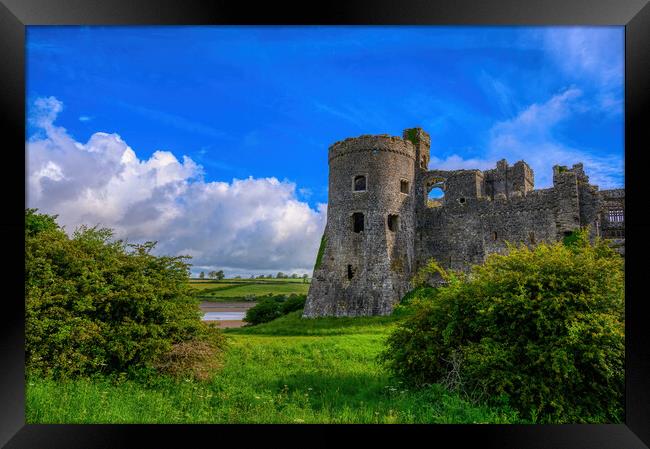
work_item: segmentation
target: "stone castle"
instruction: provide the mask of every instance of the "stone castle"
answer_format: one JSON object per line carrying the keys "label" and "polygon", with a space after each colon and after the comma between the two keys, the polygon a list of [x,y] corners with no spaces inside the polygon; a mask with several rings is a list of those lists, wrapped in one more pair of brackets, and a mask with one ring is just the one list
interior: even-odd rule
{"label": "stone castle", "polygon": [[[380,315],[390,314],[394,306],[410,289],[410,279],[432,257],[445,268],[468,270],[471,265],[482,263],[488,254],[506,250],[506,242],[530,244],[558,241],[576,229],[589,225],[592,236],[611,238],[624,253],[624,189],[602,190],[590,184],[581,164],[553,167],[553,187],[534,190],[534,171],[522,160],[511,166],[504,160],[497,162],[496,168],[488,170],[429,170],[430,136],[420,128],[406,129],[402,138],[388,135],[365,135],[336,142],[329,149],[329,190],[327,222],[304,311],[304,317]],[[431,189],[436,189],[443,197],[430,199]]]}

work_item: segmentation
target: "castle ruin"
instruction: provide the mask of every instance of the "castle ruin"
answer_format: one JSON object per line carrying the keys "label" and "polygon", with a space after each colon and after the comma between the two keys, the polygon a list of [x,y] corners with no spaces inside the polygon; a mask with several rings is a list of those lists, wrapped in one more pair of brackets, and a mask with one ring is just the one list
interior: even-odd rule
{"label": "castle ruin", "polygon": [[[624,252],[624,189],[598,191],[598,187],[590,184],[581,164],[553,167],[553,187],[534,190],[534,171],[522,160],[511,166],[504,160],[497,162],[496,168],[488,170],[429,170],[430,136],[420,128],[404,130],[403,138],[387,135],[364,135],[334,143],[329,149],[329,190],[327,222],[304,311],[303,317],[387,315],[410,289],[410,279],[432,257],[445,268],[467,270],[471,265],[482,263],[488,254],[506,250],[506,242],[530,244],[558,241],[578,228],[590,226],[591,235],[611,238],[620,251]],[[432,188],[442,193],[441,198],[429,199]]]}

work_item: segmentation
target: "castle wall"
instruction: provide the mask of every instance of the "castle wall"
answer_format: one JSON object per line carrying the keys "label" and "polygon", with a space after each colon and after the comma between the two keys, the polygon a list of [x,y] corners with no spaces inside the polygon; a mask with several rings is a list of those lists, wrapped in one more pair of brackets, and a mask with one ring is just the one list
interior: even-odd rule
{"label": "castle wall", "polygon": [[[325,236],[327,242],[320,265],[314,272],[303,316],[347,316],[388,314],[410,288],[410,279],[431,257],[445,268],[468,270],[472,265],[482,263],[488,254],[506,252],[506,243],[533,245],[560,240],[576,229],[589,225],[592,237],[601,236],[618,238],[619,250],[624,253],[624,189],[602,191],[590,184],[581,164],[553,167],[553,184],[551,188],[534,190],[534,173],[523,160],[511,166],[504,160],[499,161],[493,170],[428,170],[430,155],[430,136],[420,128],[406,129],[402,138],[386,135],[357,137],[335,143],[329,150],[329,192],[328,215]],[[443,188],[444,198],[434,201],[428,200],[428,193],[434,186]],[[363,213],[363,232],[354,232],[353,215]],[[365,191],[354,191],[355,176],[366,176]],[[388,221],[388,215],[399,216],[399,225],[391,231]],[[402,193],[403,181],[408,182],[408,192]]]}
{"label": "castle wall", "polygon": [[549,188],[529,193],[526,197],[518,196],[493,200],[488,197],[476,198],[466,198],[465,203],[454,201],[446,201],[442,207],[422,208],[418,215],[418,247],[416,269],[426,263],[431,258],[435,258],[444,268],[464,269],[473,264],[480,264],[489,253],[500,253],[506,250],[506,242],[534,245],[538,243],[555,241],[558,233],[558,217],[562,217],[563,211],[555,203],[556,192]]}
{"label": "castle wall", "polygon": [[614,245],[621,254],[624,255],[625,229],[625,189],[612,189],[598,192],[598,194],[601,204],[599,211],[598,219],[600,226],[600,236],[614,240]]}

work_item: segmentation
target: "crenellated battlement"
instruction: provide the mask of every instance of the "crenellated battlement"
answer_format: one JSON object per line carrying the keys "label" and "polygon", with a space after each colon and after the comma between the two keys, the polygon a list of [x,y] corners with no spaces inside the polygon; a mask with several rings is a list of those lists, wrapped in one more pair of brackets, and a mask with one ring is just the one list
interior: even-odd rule
{"label": "crenellated battlement", "polygon": [[406,156],[414,160],[416,156],[415,146],[412,143],[397,136],[393,136],[386,134],[381,135],[363,135],[353,138],[349,138],[336,142],[329,147],[328,154],[328,160],[330,161],[346,154],[378,151],[387,151]]}

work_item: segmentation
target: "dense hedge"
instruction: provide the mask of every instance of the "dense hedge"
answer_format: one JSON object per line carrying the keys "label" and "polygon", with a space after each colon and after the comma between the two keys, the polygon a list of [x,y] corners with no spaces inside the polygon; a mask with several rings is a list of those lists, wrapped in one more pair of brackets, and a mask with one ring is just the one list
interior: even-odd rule
{"label": "dense hedge", "polygon": [[206,344],[214,352],[224,344],[220,332],[202,322],[197,300],[193,298],[188,282],[188,266],[183,257],[157,257],[151,254],[154,244],[129,245],[121,241],[111,241],[112,232],[107,229],[80,227],[70,239],[56,223],[55,217],[36,213],[32,208],[26,211],[25,272],[26,330],[26,360],[28,372],[57,377],[75,377],[103,373],[130,373],[142,368],[169,367],[168,358],[175,356],[181,344],[188,353],[187,344],[200,342],[201,354],[206,354]]}
{"label": "dense hedge", "polygon": [[261,299],[255,306],[247,310],[244,320],[251,325],[255,325],[268,322],[294,311],[303,309],[306,301],[306,295],[300,295],[292,294],[288,296],[280,295],[270,295]]}
{"label": "dense hedge", "polygon": [[[621,422],[623,414],[624,370],[624,284],[623,259],[600,240],[591,246],[583,230],[564,243],[541,244],[533,249],[510,247],[508,255],[490,255],[484,265],[474,267],[469,275],[445,272],[432,261],[416,279],[422,286],[409,296],[412,312],[389,338],[382,359],[396,376],[412,384],[440,383],[476,399],[509,404],[519,410],[521,416],[536,422]],[[421,281],[437,270],[449,284],[435,289],[423,287]]]}

